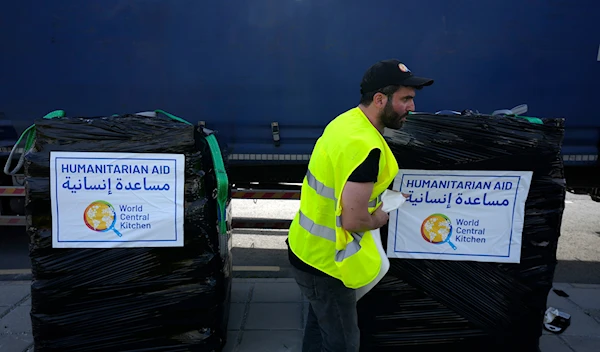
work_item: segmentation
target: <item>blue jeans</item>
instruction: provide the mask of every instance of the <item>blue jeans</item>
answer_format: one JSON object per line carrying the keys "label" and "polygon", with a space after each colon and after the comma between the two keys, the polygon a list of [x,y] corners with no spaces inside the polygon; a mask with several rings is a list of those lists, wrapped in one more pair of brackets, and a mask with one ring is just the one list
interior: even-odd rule
{"label": "blue jeans", "polygon": [[357,302],[355,290],[346,287],[340,280],[327,276],[317,276],[292,267],[296,280],[302,293],[309,300],[309,308],[307,320],[304,332],[302,352],[359,352],[360,336],[356,306]]}

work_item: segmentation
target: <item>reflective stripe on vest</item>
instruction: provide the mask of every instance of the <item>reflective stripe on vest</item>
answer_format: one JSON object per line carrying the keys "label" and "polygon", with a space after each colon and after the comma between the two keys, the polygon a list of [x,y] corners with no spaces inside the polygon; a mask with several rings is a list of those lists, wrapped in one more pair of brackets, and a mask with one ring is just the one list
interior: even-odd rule
{"label": "reflective stripe on vest", "polygon": [[[313,235],[317,236],[335,243],[336,239],[336,233],[334,229],[321,225],[315,223],[301,211],[299,213],[299,222],[300,226]],[[340,250],[336,250],[335,257],[335,261],[340,262],[356,253],[361,249],[360,242],[364,236],[364,232],[350,232],[354,240],[347,245],[346,249]]]}
{"label": "reflective stripe on vest", "polygon": [[313,235],[335,242],[336,240],[336,230],[325,226],[314,223],[314,221],[309,218],[301,211],[299,211],[299,222],[300,226]]}
{"label": "reflective stripe on vest", "polygon": [[333,188],[328,187],[318,180],[316,178],[308,169],[306,176],[308,185],[316,191],[320,195],[327,198],[334,200],[337,205],[337,200],[335,196],[335,192]]}
{"label": "reflective stripe on vest", "polygon": [[[336,239],[336,230],[329,227],[317,224],[301,211],[299,213],[299,222],[300,226],[313,235],[326,239],[335,243]],[[352,232],[350,233],[354,240],[352,242],[348,243],[346,249],[340,250],[336,250],[335,257],[335,261],[340,262],[356,253],[361,249],[360,242],[364,236],[364,232]],[[335,196],[334,190],[321,182],[308,170],[306,175],[308,185],[315,190],[317,194],[324,197],[335,201],[337,206],[337,199]],[[376,199],[368,203],[368,207],[375,207],[382,197],[379,194]],[[336,224],[338,227],[342,227],[342,221],[341,216],[336,216]]]}
{"label": "reflective stripe on vest", "polygon": [[[315,190],[317,194],[324,197],[335,201],[336,207],[338,201],[335,195],[334,189],[329,187],[325,185],[321,182],[308,170],[306,176],[308,185]],[[368,207],[376,207],[377,203],[381,199],[381,195],[378,195],[376,199],[368,203]]]}
{"label": "reflective stripe on vest", "polygon": [[348,243],[346,249],[342,250],[337,250],[335,256],[335,262],[341,262],[345,259],[357,253],[361,249],[360,242],[364,236],[364,232],[356,233],[351,231],[351,235],[354,239],[352,242]]}

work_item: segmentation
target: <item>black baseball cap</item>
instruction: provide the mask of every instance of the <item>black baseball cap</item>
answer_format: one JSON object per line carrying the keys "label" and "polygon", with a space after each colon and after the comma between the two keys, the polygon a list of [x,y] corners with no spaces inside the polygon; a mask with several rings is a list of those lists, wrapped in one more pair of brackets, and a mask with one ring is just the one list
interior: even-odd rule
{"label": "black baseball cap", "polygon": [[388,59],[376,63],[367,70],[364,75],[361,84],[361,94],[376,91],[390,85],[399,85],[418,88],[419,89],[423,87],[432,85],[434,81],[433,79],[415,76],[403,63],[396,59]]}

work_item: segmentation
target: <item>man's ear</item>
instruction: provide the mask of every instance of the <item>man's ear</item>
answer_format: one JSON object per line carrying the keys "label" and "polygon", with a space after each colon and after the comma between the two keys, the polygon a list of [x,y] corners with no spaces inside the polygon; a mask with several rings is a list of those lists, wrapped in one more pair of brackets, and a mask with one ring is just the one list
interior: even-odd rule
{"label": "man's ear", "polygon": [[387,96],[384,94],[380,93],[376,93],[373,98],[373,102],[374,102],[376,107],[381,108],[382,108],[386,105],[387,101]]}

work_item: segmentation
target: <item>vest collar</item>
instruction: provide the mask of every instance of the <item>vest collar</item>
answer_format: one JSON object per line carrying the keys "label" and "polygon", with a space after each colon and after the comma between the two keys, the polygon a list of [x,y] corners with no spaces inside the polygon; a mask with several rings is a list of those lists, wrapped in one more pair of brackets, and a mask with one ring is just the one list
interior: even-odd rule
{"label": "vest collar", "polygon": [[378,130],[369,119],[359,106],[358,106],[353,109],[354,110],[356,111],[358,115],[360,115],[364,122],[367,124],[378,133],[382,135],[384,134]]}

